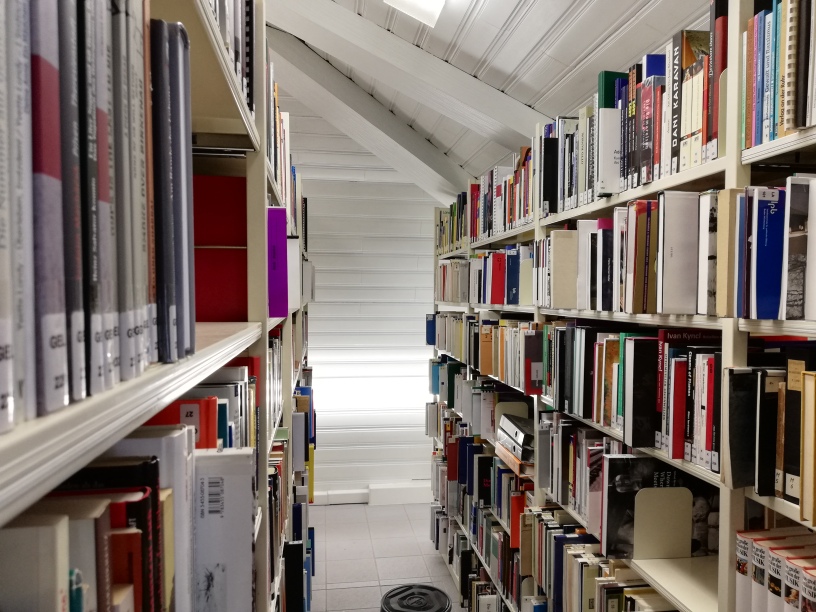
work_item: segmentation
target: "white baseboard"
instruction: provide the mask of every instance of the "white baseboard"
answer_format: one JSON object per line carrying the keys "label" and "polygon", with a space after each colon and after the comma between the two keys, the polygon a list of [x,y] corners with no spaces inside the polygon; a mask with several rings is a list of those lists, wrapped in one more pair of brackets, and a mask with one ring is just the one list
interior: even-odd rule
{"label": "white baseboard", "polygon": [[386,505],[420,503],[430,503],[432,499],[430,480],[424,480],[422,481],[411,481],[383,484],[373,484],[369,485],[368,496],[368,505]]}

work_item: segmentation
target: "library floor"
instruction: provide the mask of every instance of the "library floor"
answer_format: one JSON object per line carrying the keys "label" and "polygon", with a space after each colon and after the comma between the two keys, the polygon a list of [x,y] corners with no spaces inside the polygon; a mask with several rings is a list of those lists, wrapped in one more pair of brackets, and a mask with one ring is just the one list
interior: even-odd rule
{"label": "library floor", "polygon": [[448,593],[453,603],[452,612],[459,612],[457,591],[450,573],[443,559],[435,549],[429,538],[429,503],[418,504],[381,506],[353,505],[313,506],[309,508],[310,522],[315,528],[316,550],[316,572],[313,584],[312,612],[347,611],[379,612],[382,595],[398,584],[425,583],[434,585]]}

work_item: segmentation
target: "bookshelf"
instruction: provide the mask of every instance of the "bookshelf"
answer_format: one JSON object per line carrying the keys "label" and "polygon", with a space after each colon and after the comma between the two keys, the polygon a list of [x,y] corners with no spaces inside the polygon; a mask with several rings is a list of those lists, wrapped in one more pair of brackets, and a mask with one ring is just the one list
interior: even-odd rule
{"label": "bookshelf", "polygon": [[[784,183],[784,177],[800,171],[810,172],[816,157],[816,127],[807,127],[778,139],[746,149],[742,146],[740,100],[743,85],[740,67],[743,61],[742,36],[754,11],[754,3],[747,0],[728,0],[728,67],[721,82],[720,127],[719,156],[713,160],[635,188],[560,212],[542,216],[534,204],[534,229],[524,226],[473,242],[466,231],[461,248],[435,260],[456,258],[469,259],[479,250],[501,249],[509,244],[526,243],[546,237],[550,231],[580,219],[610,218],[614,208],[635,199],[655,198],[658,192],[668,190],[699,192],[708,189],[741,189],[749,185],[766,185]],[[757,495],[752,488],[729,488],[723,476],[686,461],[668,459],[662,450],[642,447],[638,452],[653,457],[718,488],[720,498],[719,515],[719,555],[699,558],[632,560],[629,565],[679,610],[736,612],[736,583],[733,562],[735,555],[735,532],[744,528],[746,500],[750,500],[790,520],[812,528],[811,523],[800,519],[799,506],[779,498]],[[746,366],[749,336],[800,336],[810,339],[816,337],[816,321],[790,320],[786,321],[693,315],[628,314],[618,312],[521,306],[459,304],[455,310],[448,303],[436,302],[434,310],[438,313],[461,311],[469,315],[484,311],[532,313],[534,321],[579,320],[604,324],[641,325],[659,328],[688,328],[722,331],[722,368]],[[573,415],[567,415],[615,440],[623,440],[621,432]],[[723,411],[721,429],[723,454],[732,446],[729,436],[729,415]],[[543,411],[552,410],[553,400],[540,395],[535,402],[535,419]],[[558,113],[578,116],[577,108],[561,108]],[[538,505],[544,501],[540,487],[536,485],[535,500]],[[537,202],[539,185],[533,180],[533,203]],[[578,523],[585,523],[578,514],[565,507]],[[620,66],[602,66],[610,70],[625,68]],[[466,208],[465,222],[469,223],[469,212]],[[773,178],[763,180],[763,173]]]}
{"label": "bookshelf", "polygon": [[[286,317],[269,317],[269,297],[276,288],[268,286],[268,206],[287,207],[267,154],[266,53],[266,1],[245,0],[254,20],[250,34],[253,41],[251,73],[239,77],[235,59],[224,43],[223,34],[210,0],[144,0],[151,18],[183,24],[189,40],[190,94],[193,164],[189,171],[194,175],[245,178],[246,198],[236,204],[246,221],[246,245],[238,247],[246,251],[245,292],[246,316],[232,322],[196,322],[194,353],[175,362],[150,364],[142,374],[46,416],[16,424],[11,431],[0,436],[0,458],[4,465],[0,478],[0,527],[146,422],[159,411],[237,357],[256,357],[260,363],[254,391],[258,409],[257,452],[262,475],[266,472],[270,448],[285,426],[290,428],[294,406],[293,390],[307,360],[307,344],[303,339],[303,328],[293,323],[299,316],[301,323],[309,302],[302,298]],[[252,518],[255,565],[254,594],[256,602],[270,602],[270,608],[258,603],[257,609],[271,610],[279,594],[283,556],[271,560],[269,495],[265,478],[259,483],[256,509]],[[282,411],[273,418],[271,390],[278,381],[272,379],[269,352],[271,331],[279,328],[282,351]],[[202,274],[195,279],[214,293],[224,289]],[[296,334],[300,339],[297,364],[292,359],[292,347]],[[193,558],[193,551],[175,549],[176,557]],[[248,81],[252,81],[252,98],[248,103]],[[301,231],[299,256],[305,255]],[[195,251],[190,251],[190,266],[194,267]],[[193,609],[194,600],[178,608]],[[286,538],[287,524],[283,525],[281,541]],[[290,202],[300,191],[293,189]],[[245,556],[251,561],[249,546]],[[176,500],[184,495],[179,489]]]}

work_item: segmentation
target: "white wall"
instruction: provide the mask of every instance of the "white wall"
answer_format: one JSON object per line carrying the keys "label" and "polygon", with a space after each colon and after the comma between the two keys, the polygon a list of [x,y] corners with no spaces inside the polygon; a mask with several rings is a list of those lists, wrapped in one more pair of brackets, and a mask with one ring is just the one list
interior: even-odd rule
{"label": "white wall", "polygon": [[428,359],[432,352],[424,343],[424,315],[432,310],[433,296],[432,215],[435,204],[413,185],[338,181],[305,180],[304,193],[308,199],[308,251],[316,269],[316,301],[309,308],[309,362],[313,367],[319,432],[316,459],[316,490],[321,491],[367,491],[369,484],[428,480],[431,447],[424,433],[424,404],[428,399]]}

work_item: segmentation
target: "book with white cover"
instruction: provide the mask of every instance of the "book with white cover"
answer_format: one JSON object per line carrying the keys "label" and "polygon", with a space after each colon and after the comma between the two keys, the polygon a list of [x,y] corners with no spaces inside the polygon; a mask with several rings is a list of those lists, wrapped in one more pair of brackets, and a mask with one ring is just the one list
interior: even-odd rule
{"label": "book with white cover", "polygon": [[497,612],[498,608],[498,594],[486,594],[477,596],[478,600],[477,608],[476,612]]}
{"label": "book with white cover", "polygon": [[306,449],[305,445],[306,435],[306,413],[301,413],[297,412],[292,414],[291,436],[290,440],[292,451],[292,469],[297,472],[305,470],[305,465]]}
{"label": "book with white cover", "polygon": [[253,551],[255,504],[253,482],[256,474],[254,448],[238,449],[228,448],[220,451],[213,449],[203,449],[194,451],[195,487],[194,505],[195,511],[194,542],[195,566],[195,609],[228,612],[253,609],[253,596],[254,556]]}
{"label": "book with white cover", "polygon": [[[806,266],[804,318],[807,320],[812,320],[816,319],[816,266]],[[810,181],[809,196],[808,219],[812,216],[816,219],[816,179]],[[807,252],[812,253],[816,253],[816,232],[808,232],[807,241]]]}
{"label": "book with white cover", "polygon": [[580,310],[586,310],[590,308],[588,297],[588,287],[590,280],[587,276],[588,267],[589,245],[590,234],[596,231],[597,227],[597,220],[577,220],[578,241],[577,264],[577,281],[576,308]]}
{"label": "book with white cover", "polygon": [[34,268],[32,199],[32,139],[31,131],[30,2],[26,0],[13,0],[8,2],[5,26],[8,45],[9,135],[9,162],[11,207],[10,216],[11,257],[13,262],[12,273],[15,378],[14,419],[16,423],[35,418],[37,409],[35,379],[35,319],[30,307],[34,302]]}
{"label": "book with white cover", "polygon": [[663,314],[697,314],[698,214],[698,194],[694,192],[665,191],[658,194],[659,208],[659,236],[657,270],[657,312]]}
{"label": "book with white cover", "polygon": [[109,537],[110,529],[109,500],[89,497],[44,497],[27,510],[26,514],[49,515],[66,515],[69,521],[69,561],[71,569],[81,570],[84,584],[88,587],[84,590],[84,612],[101,612],[108,609],[104,602],[109,601],[111,596],[111,567]]}
{"label": "book with white cover", "polygon": [[717,229],[718,193],[715,189],[699,194],[699,209],[698,216],[699,230],[697,264],[697,313],[705,315],[716,315]]}
{"label": "book with white cover", "polygon": [[195,448],[195,428],[184,425],[154,426],[138,428],[107,451],[106,455],[119,457],[134,456],[156,456],[159,460],[159,481],[163,487],[170,487],[173,491],[174,525],[174,566],[175,574],[174,609],[178,612],[191,611],[193,607],[193,556],[183,553],[192,549],[194,517],[194,499],[195,468],[193,452]]}
{"label": "book with white cover", "polygon": [[596,129],[598,136],[597,169],[597,178],[595,188],[597,194],[601,196],[615,194],[619,192],[621,140],[621,109],[611,108],[599,108],[596,120]]}
{"label": "book with white cover", "polygon": [[616,207],[613,212],[613,268],[612,272],[613,288],[613,312],[623,312],[624,285],[625,281],[627,220],[628,211],[626,207]]}
{"label": "book with white cover", "polygon": [[67,515],[24,515],[17,517],[0,529],[0,591],[4,611],[67,611],[69,568],[69,523]]}
{"label": "book with white cover", "polygon": [[555,230],[550,233],[551,249],[551,255],[549,264],[550,272],[550,281],[551,307],[562,309],[575,309],[577,305],[577,289],[576,280],[578,269],[578,232],[573,230]]}
{"label": "book with white cover", "polygon": [[59,147],[54,144],[53,124],[59,114],[59,85],[58,4],[56,0],[40,0],[31,3],[31,61],[43,63],[42,70],[32,71],[32,118],[33,204],[35,296],[38,413],[44,415],[59,410],[68,404],[68,372],[66,307],[64,287],[65,279],[63,242],[62,181]]}
{"label": "book with white cover", "polygon": [[[0,242],[0,349],[3,357],[0,361],[0,434],[14,427],[14,406],[15,384],[13,348],[14,344],[13,309],[12,246],[6,231]],[[7,144],[9,140],[9,89],[7,85],[9,81],[9,63],[7,57],[8,46],[1,40],[0,45],[0,119],[0,195],[0,228],[9,228],[11,224],[11,211],[12,207],[10,183],[10,168]],[[5,24],[8,19],[6,2],[0,6],[0,27],[5,28]]]}

